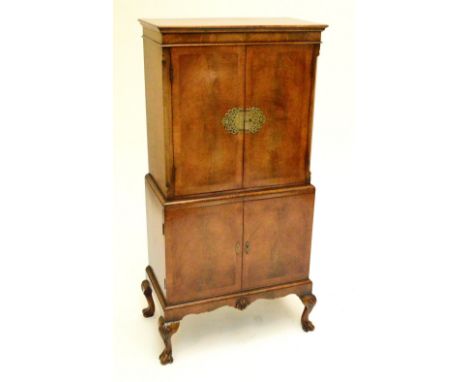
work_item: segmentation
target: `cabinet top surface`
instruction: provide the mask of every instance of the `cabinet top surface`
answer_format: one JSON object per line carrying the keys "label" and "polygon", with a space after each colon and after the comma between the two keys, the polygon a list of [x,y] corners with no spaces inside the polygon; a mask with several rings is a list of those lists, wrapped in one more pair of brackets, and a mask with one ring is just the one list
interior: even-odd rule
{"label": "cabinet top surface", "polygon": [[145,27],[155,29],[162,31],[182,31],[190,29],[202,30],[231,29],[256,29],[279,30],[324,30],[328,25],[292,18],[199,18],[197,19],[139,19],[140,23]]}

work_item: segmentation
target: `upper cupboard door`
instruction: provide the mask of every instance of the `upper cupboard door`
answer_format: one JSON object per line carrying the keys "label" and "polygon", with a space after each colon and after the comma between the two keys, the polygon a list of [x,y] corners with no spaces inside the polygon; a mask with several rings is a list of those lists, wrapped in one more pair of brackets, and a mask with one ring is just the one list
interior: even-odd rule
{"label": "upper cupboard door", "polygon": [[308,174],[311,121],[310,117],[312,108],[313,68],[314,47],[310,45],[291,45],[248,46],[246,52],[246,108],[259,108],[264,117],[264,123],[260,130],[253,133],[245,132],[244,187],[249,187],[303,183],[308,182]]}
{"label": "upper cupboard door", "polygon": [[218,46],[214,47],[179,47],[170,49],[173,69],[172,91],[174,164],[175,168],[175,195],[184,195],[233,189],[242,187],[243,134],[234,135],[229,133],[224,127],[222,121],[227,111],[233,108],[242,108],[244,101],[244,78],[245,48],[236,46]]}

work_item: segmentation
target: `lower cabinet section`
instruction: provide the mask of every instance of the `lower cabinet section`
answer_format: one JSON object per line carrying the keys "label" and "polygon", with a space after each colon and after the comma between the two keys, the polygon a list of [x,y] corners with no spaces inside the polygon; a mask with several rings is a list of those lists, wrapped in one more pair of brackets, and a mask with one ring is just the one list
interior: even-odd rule
{"label": "lower cabinet section", "polygon": [[[247,193],[237,197],[219,197],[214,200],[210,198],[161,203],[164,226],[159,228],[154,224],[148,225],[156,232],[148,231],[149,243],[155,242],[153,236],[159,236],[164,243],[164,251],[159,247],[150,247],[150,266],[165,265],[164,271],[154,270],[156,276],[165,274],[165,280],[158,280],[168,303],[178,304],[301,280],[308,279],[314,199],[314,186],[303,186],[298,188],[276,190],[272,192],[263,192]],[[152,221],[154,213],[150,208],[156,198],[148,194],[154,192],[147,183],[147,205],[148,221]],[[161,215],[159,208],[156,212]]]}
{"label": "lower cabinet section", "polygon": [[259,191],[247,191],[234,194],[221,194],[189,199],[166,200],[150,175],[146,179],[149,262],[147,269],[147,278],[141,285],[149,306],[142,311],[145,317],[153,316],[155,309],[153,290],[162,307],[163,313],[159,320],[159,330],[166,348],[159,358],[163,364],[172,362],[172,347],[170,338],[178,329],[180,320],[187,314],[206,312],[226,305],[243,310],[258,298],[275,298],[293,294],[298,295],[305,306],[301,318],[301,326],[305,332],[315,329],[308,317],[316,301],[312,291],[312,282],[308,279],[315,187],[308,185]]}

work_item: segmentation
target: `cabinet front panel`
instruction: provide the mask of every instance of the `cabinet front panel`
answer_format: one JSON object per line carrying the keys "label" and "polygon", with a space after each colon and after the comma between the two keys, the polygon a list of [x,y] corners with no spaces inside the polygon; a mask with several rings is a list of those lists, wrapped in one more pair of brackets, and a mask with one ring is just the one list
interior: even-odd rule
{"label": "cabinet front panel", "polygon": [[245,133],[244,187],[266,186],[299,183],[304,183],[308,179],[310,114],[311,109],[313,45],[285,45],[269,46],[248,46],[246,52],[246,108],[259,108],[265,117],[265,122],[261,129],[255,133]]}
{"label": "cabinet front panel", "polygon": [[244,80],[245,48],[232,46],[216,47],[184,47],[172,48],[171,54],[173,69],[172,96],[173,112],[173,136],[175,171],[175,195],[184,195],[241,188],[242,182],[243,136],[230,134],[224,127],[222,121],[227,111],[235,107],[244,107]]}
{"label": "cabinet front panel", "polygon": [[167,289],[167,298],[169,303],[179,303],[239,291],[241,286],[242,236],[242,226],[243,206],[241,202],[204,207],[192,207],[170,210],[166,211],[165,231],[166,239]]}
{"label": "cabinet front panel", "polygon": [[314,198],[314,193],[244,202],[244,238],[243,275],[242,286],[243,290],[284,283],[286,282],[307,279],[309,272],[309,266]]}

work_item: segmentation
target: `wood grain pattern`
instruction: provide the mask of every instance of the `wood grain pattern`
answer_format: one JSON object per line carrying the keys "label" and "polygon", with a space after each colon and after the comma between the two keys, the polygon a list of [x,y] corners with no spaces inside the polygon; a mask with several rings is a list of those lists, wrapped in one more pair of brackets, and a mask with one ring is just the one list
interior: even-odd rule
{"label": "wood grain pattern", "polygon": [[[310,177],[309,167],[314,81],[319,46],[294,44],[283,36],[281,45],[219,46],[178,47],[158,49],[156,43],[145,40],[148,129],[148,143],[150,163],[150,172],[165,196],[172,199],[204,193],[228,191],[243,188],[247,189],[286,186],[309,183]],[[259,107],[266,116],[266,124],[257,134],[228,134],[224,129],[221,122],[225,113],[233,107]],[[206,32],[203,36],[213,36]]]}
{"label": "wood grain pattern", "polygon": [[[321,41],[321,33],[327,25],[291,19],[240,19],[139,20],[143,26],[148,134],[149,173],[145,179],[148,231],[149,265],[146,270],[148,280],[144,280],[141,286],[148,305],[142,312],[146,318],[155,313],[153,291],[164,312],[159,320],[159,331],[164,342],[164,349],[160,356],[161,364],[173,362],[171,339],[185,315],[206,312],[226,305],[243,311],[258,298],[276,298],[295,293],[305,306],[300,320],[304,332],[315,329],[309,317],[316,302],[309,276],[309,269],[315,189],[310,183],[309,161],[311,145],[316,63]],[[222,119],[229,110],[235,110],[229,115],[244,116],[226,130]]]}
{"label": "wood grain pattern", "polygon": [[311,192],[315,192],[315,187],[311,184],[283,187],[275,187],[253,188],[216,192],[189,196],[173,199],[166,198],[150,174],[145,175],[145,181],[151,189],[159,201],[164,207],[177,208],[183,208],[186,206],[203,204],[206,205],[215,205],[242,197],[244,201],[251,200],[265,199],[265,198],[286,196],[300,193]]}
{"label": "wood grain pattern", "polygon": [[164,124],[163,128],[164,132],[165,154],[165,162],[166,184],[167,192],[162,188],[163,192],[167,197],[172,198],[174,197],[175,180],[174,166],[173,143],[172,112],[172,95],[171,70],[171,56],[169,48],[162,48],[163,56],[162,67],[163,73],[162,77],[163,95],[163,108]]}
{"label": "wood grain pattern", "polygon": [[173,178],[173,159],[172,136],[172,111],[170,73],[170,49],[162,47],[150,39],[144,38],[145,85],[146,101],[148,157],[149,171],[152,176],[158,184],[161,190],[165,196],[172,197],[174,193]]}
{"label": "wood grain pattern", "polygon": [[241,274],[242,254],[241,250],[242,236],[242,203],[227,203],[217,206],[202,206],[194,208],[174,209],[167,209],[165,223],[167,272],[167,302],[172,303],[183,302],[230,293],[240,290],[241,284]]}
{"label": "wood grain pattern", "polygon": [[308,125],[307,150],[306,155],[307,165],[306,163],[307,173],[306,182],[310,183],[311,178],[310,163],[312,143],[313,119],[314,114],[315,96],[316,75],[317,69],[317,59],[319,55],[320,49],[320,45],[313,46],[312,69],[312,83],[311,87],[309,107],[308,120]]}
{"label": "wood grain pattern", "polygon": [[242,286],[244,290],[304,279],[308,278],[314,196],[313,192],[292,196],[244,202],[244,241],[249,248],[246,252],[244,248]]}
{"label": "wood grain pattern", "polygon": [[320,32],[314,31],[289,31],[285,32],[258,32],[254,33],[248,32],[236,32],[230,33],[226,32],[220,33],[165,33],[161,39],[163,47],[197,45],[244,45],[267,44],[284,43],[285,41],[289,43],[320,44]]}
{"label": "wood grain pattern", "polygon": [[176,333],[179,327],[180,323],[178,322],[169,322],[165,321],[163,317],[159,317],[159,331],[164,343],[165,348],[160,355],[159,358],[162,365],[165,365],[173,362],[172,351],[172,344],[171,340],[172,336]]}
{"label": "wood grain pattern", "polygon": [[190,44],[241,44],[283,42],[295,42],[320,43],[320,34],[328,25],[301,20],[288,18],[234,18],[220,19],[212,18],[210,19],[143,19],[139,20],[144,29],[144,36],[164,46],[178,46]]}
{"label": "wood grain pattern", "polygon": [[312,331],[316,328],[314,326],[312,323],[309,319],[309,316],[316,303],[317,299],[316,298],[312,293],[309,293],[305,295],[298,295],[305,306],[303,313],[301,317],[301,323],[302,327],[305,332]]}
{"label": "wood grain pattern", "polygon": [[[161,193],[157,196],[162,200],[160,208],[164,211],[165,246],[151,258],[159,259],[159,266],[165,267],[163,272],[157,270],[160,283],[167,276],[167,290],[163,290],[171,303],[188,301],[241,290],[241,277],[243,290],[307,278],[309,265],[314,195],[315,190],[312,185],[286,189],[266,190],[213,197],[187,199],[183,201],[167,201]],[[147,192],[147,200],[151,203],[155,203],[157,192],[152,187],[158,188],[149,175],[146,182]],[[161,237],[162,221],[149,225],[149,235]],[[148,218],[155,219],[158,215],[154,211]],[[245,245],[248,241],[250,249],[246,252]],[[241,250],[236,252],[237,245]]]}
{"label": "wood grain pattern", "polygon": [[149,282],[145,279],[146,280],[143,280],[141,284],[141,288],[144,294],[148,304],[148,307],[144,308],[142,311],[143,316],[146,317],[152,317],[154,314],[155,310],[155,306],[154,301],[152,295],[152,290]]}
{"label": "wood grain pattern", "polygon": [[166,249],[165,244],[165,238],[163,234],[164,214],[164,208],[158,199],[156,195],[148,182],[145,182],[146,208],[148,253],[149,264],[156,272],[157,278],[163,283],[166,276],[166,258],[165,253]]}
{"label": "wood grain pattern", "polygon": [[309,46],[293,45],[283,45],[279,46],[261,46],[247,47],[246,58],[246,107],[257,107],[261,109],[267,118],[263,127],[257,134],[245,134],[244,175],[243,187],[249,187],[271,185],[283,185],[306,182],[309,167],[308,148],[309,114],[309,106],[311,101],[312,67],[313,48]]}
{"label": "wood grain pattern", "polygon": [[168,305],[166,301],[165,296],[162,292],[162,288],[155,275],[155,273],[150,265],[148,265],[145,269],[147,276],[148,279],[153,287],[156,296],[163,310],[164,311]]}
{"label": "wood grain pattern", "polygon": [[312,288],[312,283],[309,279],[267,287],[227,294],[222,296],[212,297],[184,303],[168,304],[162,294],[157,291],[161,289],[150,265],[146,269],[147,275],[155,291],[159,302],[164,312],[164,319],[167,321],[179,321],[188,314],[196,314],[208,312],[219,308],[223,306],[230,306],[235,308],[240,299],[245,299],[249,305],[258,299],[269,299],[283,297],[290,294],[294,294],[301,296],[311,294]]}
{"label": "wood grain pattern", "polygon": [[147,128],[148,155],[149,171],[160,186],[165,194],[167,190],[166,177],[166,150],[164,133],[163,88],[162,50],[161,46],[148,39],[143,39],[144,49],[145,77],[146,106]]}
{"label": "wood grain pattern", "polygon": [[174,73],[172,92],[173,114],[173,136],[175,167],[175,195],[183,195],[239,188],[242,186],[242,168],[243,142],[242,135],[232,135],[225,130],[221,121],[226,112],[233,107],[242,107],[244,97],[243,84],[244,62],[244,49],[240,47],[201,47],[197,48],[173,48],[171,55]]}
{"label": "wood grain pattern", "polygon": [[193,32],[200,29],[205,30],[219,30],[223,31],[240,29],[247,30],[251,32],[256,32],[260,30],[322,30],[326,28],[327,24],[318,23],[300,19],[284,17],[260,18],[254,17],[252,18],[190,18],[186,19],[182,18],[176,19],[141,19],[139,20],[142,25],[155,30],[181,32]]}
{"label": "wood grain pattern", "polygon": [[221,296],[217,298],[213,297],[207,299],[190,302],[190,303],[167,306],[164,312],[165,316],[169,319],[178,320],[189,314],[194,314],[205,313],[219,308],[225,306],[230,306],[239,310],[239,301],[243,298],[246,302],[242,304],[249,305],[259,299],[271,299],[283,297],[292,294],[302,294],[309,293],[312,285],[310,279],[298,282],[285,284],[263,288],[259,288],[254,290]]}

